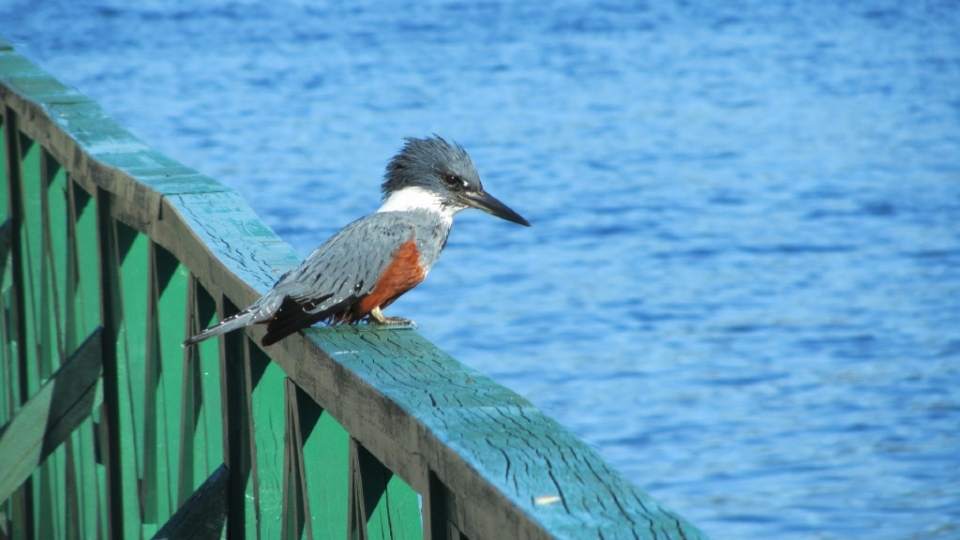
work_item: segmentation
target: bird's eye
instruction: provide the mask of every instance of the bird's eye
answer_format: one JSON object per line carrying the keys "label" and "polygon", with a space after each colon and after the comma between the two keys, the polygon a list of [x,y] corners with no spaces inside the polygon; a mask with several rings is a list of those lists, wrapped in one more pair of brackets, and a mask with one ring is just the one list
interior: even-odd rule
{"label": "bird's eye", "polygon": [[452,188],[456,188],[460,187],[466,183],[456,174],[447,174],[443,176],[443,180],[447,186]]}

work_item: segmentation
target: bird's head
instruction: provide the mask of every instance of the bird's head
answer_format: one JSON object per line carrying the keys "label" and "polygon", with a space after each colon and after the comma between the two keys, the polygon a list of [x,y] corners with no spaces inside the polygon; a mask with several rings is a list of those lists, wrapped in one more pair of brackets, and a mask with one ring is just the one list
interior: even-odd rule
{"label": "bird's head", "polygon": [[388,163],[382,188],[384,207],[380,210],[400,210],[416,208],[428,208],[450,216],[465,208],[476,208],[506,220],[526,226],[531,225],[524,218],[484,191],[478,174],[469,155],[459,144],[452,144],[437,136],[422,139],[407,137],[405,147]]}

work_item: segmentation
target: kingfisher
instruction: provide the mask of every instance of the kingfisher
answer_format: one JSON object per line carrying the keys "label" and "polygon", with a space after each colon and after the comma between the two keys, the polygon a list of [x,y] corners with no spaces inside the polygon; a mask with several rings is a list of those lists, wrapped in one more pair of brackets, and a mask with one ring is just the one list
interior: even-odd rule
{"label": "kingfisher", "polygon": [[186,347],[218,335],[255,324],[266,324],[267,331],[260,344],[268,346],[299,330],[320,322],[331,324],[351,324],[366,320],[379,325],[412,324],[408,319],[384,316],[382,310],[421,282],[436,262],[447,241],[455,214],[467,208],[475,208],[514,223],[530,227],[527,220],[485,191],[473,162],[463,147],[435,135],[427,138],[407,138],[402,149],[387,165],[382,188],[382,205],[377,211],[350,223],[322,244],[300,264],[280,277],[272,289],[249,307],[184,341],[182,345]]}

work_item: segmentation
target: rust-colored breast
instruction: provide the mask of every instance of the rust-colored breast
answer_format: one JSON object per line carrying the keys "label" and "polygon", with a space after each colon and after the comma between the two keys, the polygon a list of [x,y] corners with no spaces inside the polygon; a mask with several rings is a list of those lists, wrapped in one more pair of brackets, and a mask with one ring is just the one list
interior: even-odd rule
{"label": "rust-colored breast", "polygon": [[424,270],[419,261],[420,255],[415,243],[412,239],[406,242],[395,252],[393,260],[381,274],[373,290],[354,306],[354,320],[358,320],[366,316],[376,307],[384,308],[421,282],[425,276]]}

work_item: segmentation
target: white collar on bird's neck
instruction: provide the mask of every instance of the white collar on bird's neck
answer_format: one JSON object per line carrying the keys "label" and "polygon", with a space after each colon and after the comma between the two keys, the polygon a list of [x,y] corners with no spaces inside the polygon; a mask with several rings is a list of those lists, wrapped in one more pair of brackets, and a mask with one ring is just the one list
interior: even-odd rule
{"label": "white collar on bird's neck", "polygon": [[454,215],[465,208],[461,206],[446,204],[438,194],[417,186],[410,186],[401,189],[390,194],[376,212],[402,212],[416,210],[424,210],[439,214],[444,221],[452,222]]}

